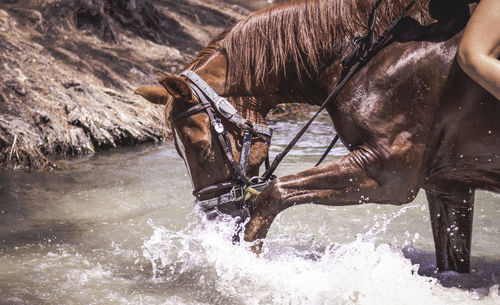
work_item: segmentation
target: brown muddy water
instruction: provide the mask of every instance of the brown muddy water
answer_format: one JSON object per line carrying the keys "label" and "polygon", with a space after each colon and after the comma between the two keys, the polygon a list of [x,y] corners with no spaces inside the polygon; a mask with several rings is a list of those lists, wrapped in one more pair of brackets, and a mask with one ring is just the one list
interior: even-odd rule
{"label": "brown muddy water", "polygon": [[[0,170],[0,304],[452,304],[500,304],[498,285],[500,273],[500,195],[477,191],[472,256],[473,273],[464,275],[451,272],[436,273],[427,204],[423,192],[410,204],[403,206],[383,206],[372,204],[351,207],[299,206],[283,212],[273,224],[261,258],[252,255],[245,244],[237,246],[231,244],[232,227],[230,223],[207,223],[193,208],[190,183],[183,163],[170,142],[159,146],[146,146],[103,153],[87,159],[72,161],[68,170],[40,173]],[[328,121],[320,121],[285,161],[277,174],[282,175],[311,167],[334,134]],[[274,122],[273,154],[277,153],[302,125],[294,122]],[[346,149],[338,145],[331,154],[330,160],[346,154]]]}

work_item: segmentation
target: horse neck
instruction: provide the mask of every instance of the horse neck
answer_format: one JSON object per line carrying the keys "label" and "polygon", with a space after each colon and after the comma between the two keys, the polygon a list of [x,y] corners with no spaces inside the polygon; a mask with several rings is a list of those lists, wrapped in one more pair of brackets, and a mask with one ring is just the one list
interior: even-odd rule
{"label": "horse neck", "polygon": [[[297,0],[277,5],[269,9],[257,12],[236,24],[217,44],[219,49],[223,50],[227,56],[230,68],[228,77],[232,87],[241,85],[250,95],[259,92],[270,92],[274,89],[284,88],[284,95],[290,103],[288,91],[292,90],[305,96],[310,96],[312,85],[320,81],[324,70],[333,65],[337,65],[352,54],[352,39],[366,34],[370,15],[376,0],[347,1],[343,0]],[[411,0],[396,0],[392,1],[382,1],[375,28],[376,36],[380,35],[403,8],[408,4]],[[428,20],[421,12],[421,7],[430,0],[417,0],[416,11],[420,21]]]}

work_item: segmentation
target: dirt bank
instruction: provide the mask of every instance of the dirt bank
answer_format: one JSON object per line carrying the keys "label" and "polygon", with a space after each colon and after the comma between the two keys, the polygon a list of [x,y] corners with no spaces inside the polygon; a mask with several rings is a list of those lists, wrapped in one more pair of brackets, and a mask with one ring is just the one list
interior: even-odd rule
{"label": "dirt bank", "polygon": [[267,1],[191,0],[127,0],[64,0],[54,1],[32,0],[5,0],[0,3],[0,90],[0,164],[7,167],[38,169],[54,166],[56,157],[63,155],[91,154],[103,149],[146,142],[160,142],[170,133],[164,127],[161,107],[152,105],[133,95],[133,90],[140,85],[154,84],[163,73],[176,73],[204,45],[218,32],[259,7],[267,5]]}

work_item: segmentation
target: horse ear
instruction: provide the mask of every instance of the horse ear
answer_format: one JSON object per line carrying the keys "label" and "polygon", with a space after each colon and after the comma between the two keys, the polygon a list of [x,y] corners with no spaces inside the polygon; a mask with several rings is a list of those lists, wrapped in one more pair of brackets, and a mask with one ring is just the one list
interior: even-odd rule
{"label": "horse ear", "polygon": [[157,86],[142,86],[135,90],[134,93],[139,95],[143,97],[150,102],[156,104],[164,105],[166,104],[168,100],[169,94],[164,88]]}
{"label": "horse ear", "polygon": [[174,99],[191,100],[192,98],[192,92],[190,87],[188,83],[183,79],[179,77],[173,76],[166,76],[161,78],[159,82],[160,82],[168,92],[168,93],[174,97]]}

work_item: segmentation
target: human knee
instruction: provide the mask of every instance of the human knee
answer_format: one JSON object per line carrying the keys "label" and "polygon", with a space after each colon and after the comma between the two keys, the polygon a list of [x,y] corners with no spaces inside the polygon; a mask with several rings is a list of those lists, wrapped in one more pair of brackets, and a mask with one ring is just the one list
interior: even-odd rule
{"label": "human knee", "polygon": [[477,70],[478,60],[479,55],[470,44],[466,42],[462,42],[459,47],[457,55],[457,59],[459,64],[463,71],[464,70],[467,74],[473,73]]}

